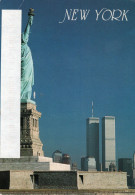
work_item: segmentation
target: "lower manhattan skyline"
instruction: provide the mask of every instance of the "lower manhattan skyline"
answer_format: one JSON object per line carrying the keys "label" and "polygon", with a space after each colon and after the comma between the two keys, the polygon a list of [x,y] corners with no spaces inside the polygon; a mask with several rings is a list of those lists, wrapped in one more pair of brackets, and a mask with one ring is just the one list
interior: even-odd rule
{"label": "lower manhattan skyline", "polygon": [[[102,148],[101,142],[102,136],[101,119],[105,116],[115,116],[116,148],[116,160],[119,158],[132,158],[135,150],[134,142],[135,134],[135,122],[134,118],[135,112],[135,38],[135,2],[130,0],[121,0],[117,2],[109,2],[105,0],[98,1],[80,0],[65,1],[59,0],[54,1],[50,0],[39,0],[40,4],[35,0],[23,1],[25,2],[21,5],[21,0],[2,0],[0,3],[0,10],[5,9],[18,9],[20,5],[22,10],[22,31],[24,31],[28,9],[32,6],[35,10],[34,24],[31,29],[31,33],[29,43],[32,53],[34,64],[35,83],[34,90],[36,93],[36,99],[37,109],[41,111],[42,116],[39,122],[40,130],[40,135],[43,145],[45,156],[51,156],[55,150],[59,150],[70,155],[72,162],[77,162],[79,167],[81,157],[86,156],[86,119],[92,116],[91,109],[91,102],[94,101],[94,117],[99,117],[100,163]],[[95,19],[95,9],[100,10],[105,7],[113,11],[113,9],[130,10],[127,14],[128,21],[109,21],[107,22]],[[62,20],[66,9],[90,9],[90,16],[84,21],[77,20],[76,22],[65,20],[61,25],[58,21]]]}

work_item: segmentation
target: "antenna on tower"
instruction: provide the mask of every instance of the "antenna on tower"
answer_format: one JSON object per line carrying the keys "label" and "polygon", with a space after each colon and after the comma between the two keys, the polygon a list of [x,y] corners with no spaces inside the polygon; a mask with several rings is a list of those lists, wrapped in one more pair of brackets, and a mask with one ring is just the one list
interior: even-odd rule
{"label": "antenna on tower", "polygon": [[92,102],[92,118],[93,116],[93,100]]}

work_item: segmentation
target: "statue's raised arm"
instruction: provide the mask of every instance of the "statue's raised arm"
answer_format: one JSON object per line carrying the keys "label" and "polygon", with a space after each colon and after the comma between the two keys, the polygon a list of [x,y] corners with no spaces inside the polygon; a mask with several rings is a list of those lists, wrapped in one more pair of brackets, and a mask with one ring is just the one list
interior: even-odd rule
{"label": "statue's raised arm", "polygon": [[34,86],[34,72],[32,56],[31,51],[28,45],[27,44],[29,38],[30,30],[31,25],[32,25],[34,13],[32,12],[35,10],[31,9],[30,8],[28,15],[28,20],[24,33],[22,33],[21,50],[21,102],[26,102],[31,99],[32,89],[33,84]]}
{"label": "statue's raised arm", "polygon": [[30,32],[30,28],[32,24],[33,20],[33,16],[29,16],[29,19],[27,25],[23,34],[22,33],[23,38],[22,36],[24,42],[26,42],[24,43],[28,42]]}
{"label": "statue's raised arm", "polygon": [[24,32],[22,34],[22,42],[23,40],[26,44],[28,41],[30,32],[30,28],[33,22],[33,20],[34,12],[33,14],[34,9],[30,8],[28,14],[29,18],[28,16],[28,21]]}

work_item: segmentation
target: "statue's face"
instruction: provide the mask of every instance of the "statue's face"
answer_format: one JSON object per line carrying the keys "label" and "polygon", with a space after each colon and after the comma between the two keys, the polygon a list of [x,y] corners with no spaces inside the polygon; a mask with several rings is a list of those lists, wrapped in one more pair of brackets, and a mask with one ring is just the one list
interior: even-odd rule
{"label": "statue's face", "polygon": [[27,44],[28,40],[29,39],[25,38],[23,33],[22,32],[21,39],[21,44]]}

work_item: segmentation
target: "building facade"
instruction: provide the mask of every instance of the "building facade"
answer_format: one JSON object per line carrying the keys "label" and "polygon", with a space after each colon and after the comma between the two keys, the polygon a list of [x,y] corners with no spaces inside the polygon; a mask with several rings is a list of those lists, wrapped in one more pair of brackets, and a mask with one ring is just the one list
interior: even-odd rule
{"label": "building facade", "polygon": [[96,169],[99,170],[99,118],[93,117],[89,117],[91,118],[86,119],[86,155],[91,157],[94,158],[95,158],[96,164]]}
{"label": "building facade", "polygon": [[135,153],[134,151],[133,158],[133,167],[135,170]]}
{"label": "building facade", "polygon": [[116,159],[115,142],[115,117],[113,116],[106,116],[102,118],[102,167],[103,171],[109,171],[109,166],[112,162],[115,166],[116,164]]}
{"label": "building facade", "polygon": [[132,166],[132,159],[130,158],[122,158],[118,159],[118,170],[123,172],[127,172],[127,182],[128,186],[132,186],[133,173]]}
{"label": "building facade", "polygon": [[72,163],[71,168],[72,171],[77,171],[77,163]]}
{"label": "building facade", "polygon": [[53,162],[62,163],[62,152],[58,151],[60,150],[55,150],[57,151],[53,152],[52,156],[53,160]]}
{"label": "building facade", "polygon": [[133,183],[132,183],[134,187],[135,185],[135,153],[134,151],[133,158]]}
{"label": "building facade", "polygon": [[63,154],[62,157],[62,163],[65,164],[71,164],[71,156],[70,158],[69,154]]}
{"label": "building facade", "polygon": [[84,171],[96,171],[96,163],[95,158],[87,157],[82,157],[81,160],[81,170]]}

